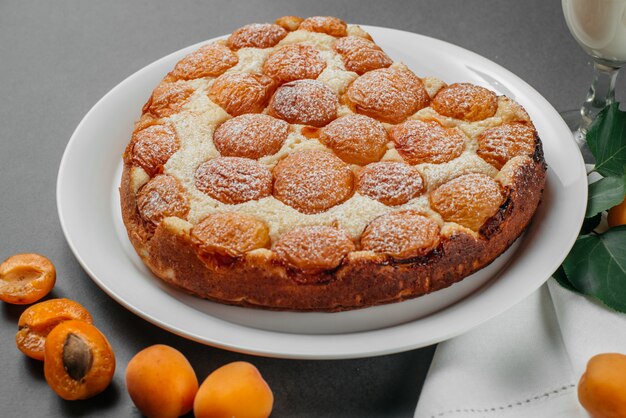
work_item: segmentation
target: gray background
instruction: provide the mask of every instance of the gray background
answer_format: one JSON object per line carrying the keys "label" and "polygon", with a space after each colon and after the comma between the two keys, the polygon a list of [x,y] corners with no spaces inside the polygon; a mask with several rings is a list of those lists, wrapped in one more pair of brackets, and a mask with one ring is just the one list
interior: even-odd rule
{"label": "gray background", "polygon": [[[275,392],[274,416],[328,417],[411,416],[435,347],[375,358],[339,361],[297,361],[252,357],[208,347],[176,337],[136,317],[101,292],[79,266],[64,239],[57,217],[55,198],[56,175],[63,150],[76,125],[95,102],[122,79],[156,59],[188,45],[229,32],[247,23],[271,21],[282,15],[336,15],[349,22],[392,27],[432,36],[470,49],[510,69],[542,93],[558,111],[577,107],[583,100],[591,78],[590,61],[569,34],[563,20],[560,1],[533,0],[349,1],[329,0],[301,1],[124,1],[12,1],[0,0],[0,260],[19,252],[37,252],[48,256],[58,268],[58,283],[50,297],[68,297],[85,305],[114,347],[118,365],[113,384],[104,393],[89,401],[67,402],[60,399],[45,384],[41,363],[26,358],[13,345],[17,319],[24,308],[5,304],[0,307],[0,415],[33,417],[57,415],[139,416],[128,396],[124,385],[125,366],[134,353],[151,344],[162,343],[176,347],[189,358],[200,379],[221,365],[240,358],[257,365]],[[617,98],[623,97],[624,83],[620,79]]]}

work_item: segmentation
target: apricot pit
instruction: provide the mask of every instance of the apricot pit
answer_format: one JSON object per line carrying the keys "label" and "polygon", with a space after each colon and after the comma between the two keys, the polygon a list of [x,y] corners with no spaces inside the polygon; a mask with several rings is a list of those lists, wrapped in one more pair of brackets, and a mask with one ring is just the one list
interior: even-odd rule
{"label": "apricot pit", "polygon": [[44,375],[50,387],[62,398],[66,400],[86,399],[94,396],[103,391],[111,382],[115,369],[115,358],[112,348],[104,335],[94,326],[86,322],[77,320],[70,320],[57,325],[48,335],[45,345],[44,358]]}

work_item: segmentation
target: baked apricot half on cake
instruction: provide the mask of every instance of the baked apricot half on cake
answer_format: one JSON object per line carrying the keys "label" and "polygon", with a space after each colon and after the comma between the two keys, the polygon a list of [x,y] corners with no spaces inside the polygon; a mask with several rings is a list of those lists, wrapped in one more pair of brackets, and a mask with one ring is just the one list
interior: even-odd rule
{"label": "baked apricot half on cake", "polygon": [[245,114],[231,119],[218,126],[213,135],[213,141],[215,146],[222,156],[241,157],[252,159],[257,159],[266,156],[275,154],[282,146],[287,138],[289,130],[289,124],[282,120],[263,114]]}
{"label": "baked apricot half on cake", "polygon": [[424,256],[437,247],[440,240],[439,236],[440,228],[435,221],[424,216],[416,211],[409,210],[400,212],[393,212],[374,219],[365,230],[361,239],[361,245],[363,249],[385,254],[397,259],[405,259]]}
{"label": "baked apricot half on cake", "polygon": [[409,120],[390,129],[390,135],[395,145],[396,149],[403,159],[410,164],[430,163],[439,164],[447,162],[461,155],[465,146],[465,137],[461,131],[455,128],[446,128],[436,121]]}
{"label": "baked apricot half on cake", "polygon": [[238,56],[226,46],[219,43],[211,43],[200,48],[179,61],[170,74],[172,78],[177,79],[188,80],[206,77],[216,77],[224,73],[224,72],[238,63]]}
{"label": "baked apricot half on cake", "polygon": [[278,89],[272,98],[269,107],[269,114],[292,124],[298,124],[311,125],[317,127],[325,126],[337,117],[338,106],[339,106],[337,95],[327,86],[321,82],[310,80],[299,80],[285,84]]}
{"label": "baked apricot half on cake", "polygon": [[387,161],[368,164],[358,173],[356,190],[361,194],[376,200],[388,206],[395,206],[404,204],[411,200],[423,194],[425,190],[425,184],[420,173],[416,168],[401,162]]}
{"label": "baked apricot half on cake", "polygon": [[409,116],[428,105],[430,99],[420,79],[409,70],[403,70],[392,68],[384,68],[368,72],[356,79],[350,86],[347,92],[347,99],[355,112],[369,116],[388,123],[398,123],[403,121]]}
{"label": "baked apricot half on cake", "polygon": [[[450,286],[492,262],[518,238],[531,221],[543,194],[546,167],[539,135],[523,107],[507,97],[464,80],[439,80],[436,74],[423,74],[397,60],[388,39],[378,41],[362,28],[332,16],[283,16],[272,22],[257,22],[237,28],[228,37],[205,45],[180,60],[153,90],[126,148],[120,193],[123,219],[131,242],[150,270],[163,281],[202,298],[226,304],[281,310],[310,311],[341,311],[399,302]],[[438,68],[434,61],[422,68]],[[214,411],[201,403],[200,411]]]}
{"label": "baked apricot half on cake", "polygon": [[433,99],[432,106],[434,110],[443,115],[458,119],[469,121],[477,121],[485,119],[494,115],[497,109],[497,97],[495,93],[482,87],[467,83],[455,83],[440,90]]}
{"label": "baked apricot half on cake", "polygon": [[326,66],[326,63],[319,52],[311,46],[298,44],[293,44],[280,47],[269,56],[263,67],[263,73],[275,79],[280,84],[292,81],[304,79],[316,79]]}
{"label": "baked apricot half on cake", "polygon": [[376,120],[366,116],[360,115],[347,115],[333,121],[324,127],[319,132],[319,138],[322,143],[333,150],[334,153],[345,162],[352,164],[357,164],[362,165],[380,160],[387,150],[388,136],[384,126]]}
{"label": "baked apricot half on cake", "polygon": [[209,92],[209,98],[221,107],[232,116],[236,116],[248,113],[260,113],[265,107],[275,88],[275,82],[269,77],[262,74],[252,73],[229,73],[221,76],[216,79],[211,86]]}
{"label": "baked apricot half on cake", "polygon": [[346,200],[352,194],[354,182],[354,175],[350,168],[332,153],[322,151],[307,150],[291,154],[279,162],[274,169],[274,197],[277,199],[303,213],[320,213]]}
{"label": "baked apricot half on cake", "polygon": [[272,186],[272,176],[269,170],[255,161],[250,159],[238,157],[221,157],[207,161],[199,166],[195,174],[195,185],[200,191],[221,202],[229,204],[236,204],[259,199],[271,194]]}

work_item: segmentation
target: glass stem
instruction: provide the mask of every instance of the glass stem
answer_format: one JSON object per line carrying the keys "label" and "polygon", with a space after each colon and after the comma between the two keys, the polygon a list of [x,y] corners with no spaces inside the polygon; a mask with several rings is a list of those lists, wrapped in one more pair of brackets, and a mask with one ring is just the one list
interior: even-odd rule
{"label": "glass stem", "polygon": [[581,109],[581,123],[579,128],[582,134],[585,136],[591,124],[600,111],[606,106],[614,102],[615,98],[615,83],[618,72],[620,68],[612,66],[594,59],[594,77],[586,99]]}

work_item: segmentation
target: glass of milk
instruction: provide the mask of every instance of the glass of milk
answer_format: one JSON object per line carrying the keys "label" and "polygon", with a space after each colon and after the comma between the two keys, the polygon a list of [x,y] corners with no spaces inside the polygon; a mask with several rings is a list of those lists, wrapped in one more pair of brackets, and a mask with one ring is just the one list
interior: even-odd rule
{"label": "glass of milk", "polygon": [[562,116],[574,132],[575,138],[582,150],[586,162],[592,162],[592,157],[585,145],[584,137],[593,120],[604,107],[614,101],[614,90],[616,77],[619,70],[626,62],[626,0],[562,0],[563,11],[567,25],[573,36],[581,46],[594,59],[594,78],[586,99],[580,111],[563,112]]}

